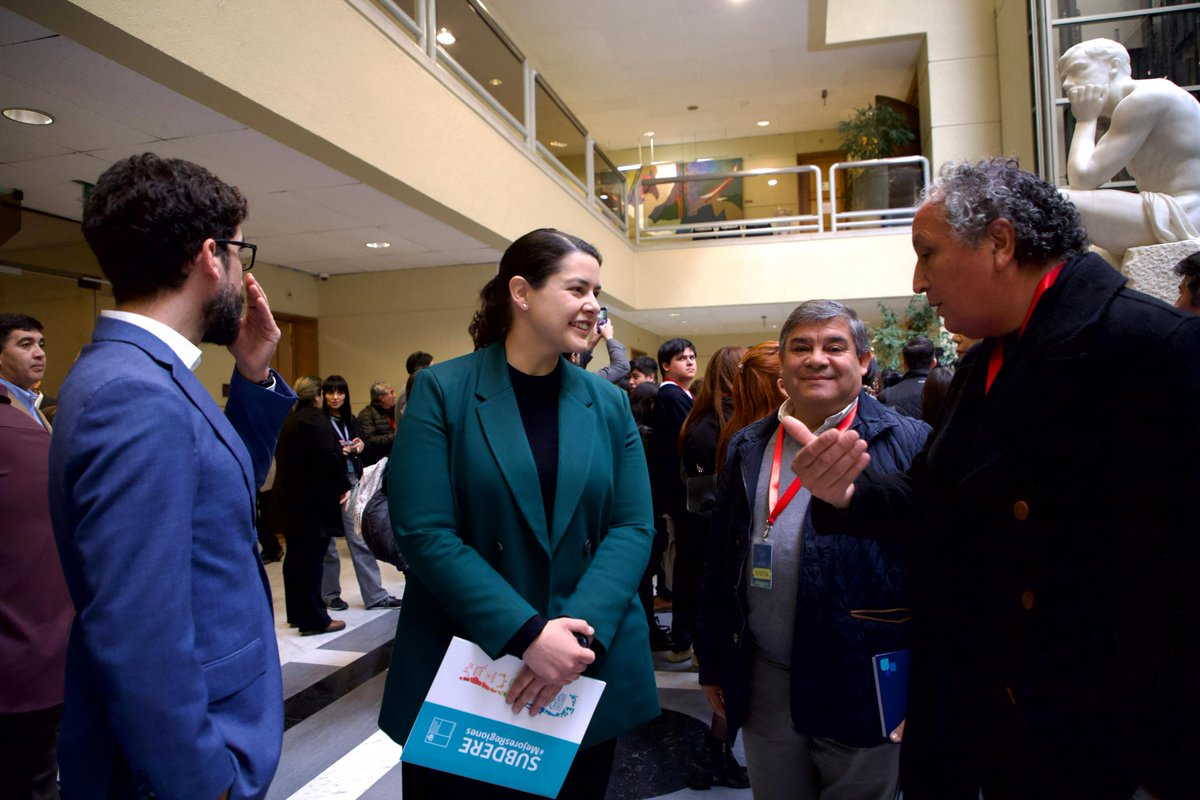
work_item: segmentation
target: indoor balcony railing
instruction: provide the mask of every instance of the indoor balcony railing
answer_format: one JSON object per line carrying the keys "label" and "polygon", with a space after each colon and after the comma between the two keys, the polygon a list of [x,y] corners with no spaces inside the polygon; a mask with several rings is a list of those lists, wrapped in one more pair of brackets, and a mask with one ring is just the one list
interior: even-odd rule
{"label": "indoor balcony railing", "polygon": [[[827,178],[815,164],[718,173],[712,159],[636,168],[632,175],[619,169],[485,8],[481,0],[346,0],[360,8],[394,40],[417,44],[415,54],[434,74],[451,75],[457,80],[443,82],[466,90],[464,96],[496,130],[547,166],[567,191],[637,243],[669,241],[709,241],[739,237],[848,233],[910,224],[918,190],[929,182],[929,162],[920,156],[834,164]],[[657,200],[648,209],[646,196]],[[672,203],[659,201],[678,195]]]}
{"label": "indoor balcony railing", "polygon": [[[870,228],[886,228],[911,225],[917,199],[930,180],[929,161],[921,155],[853,162],[839,162],[831,166],[828,185],[824,182],[822,170],[816,165],[717,172],[689,171],[690,167],[703,167],[703,161],[685,165],[681,175],[677,165],[658,165],[652,176],[636,174],[626,202],[634,219],[633,232],[636,243],[686,240],[697,241],[793,234],[847,233]],[[772,186],[793,175],[796,182],[796,202],[750,209],[752,197],[768,184]],[[669,167],[667,176],[658,174],[663,166]]]}

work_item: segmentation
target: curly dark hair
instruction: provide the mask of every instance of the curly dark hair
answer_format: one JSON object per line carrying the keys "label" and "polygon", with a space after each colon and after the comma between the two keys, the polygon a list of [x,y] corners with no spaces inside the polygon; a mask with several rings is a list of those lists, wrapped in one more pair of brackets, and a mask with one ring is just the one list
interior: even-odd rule
{"label": "curly dark hair", "polygon": [[118,303],[154,296],[161,290],[181,287],[188,274],[188,266],[207,238],[230,239],[247,216],[247,201],[237,188],[224,183],[205,168],[180,159],[164,159],[150,152],[116,162],[100,176],[84,207],[82,230],[112,288]]}
{"label": "curly dark hair", "polygon": [[1084,254],[1087,250],[1087,232],[1074,205],[1066,199],[1054,185],[1020,168],[1016,159],[994,158],[977,162],[948,162],[940,169],[938,177],[925,191],[925,202],[942,204],[946,220],[958,241],[971,246],[978,245],[987,235],[989,223],[997,219],[1008,219],[1016,233],[1015,257],[1019,265],[1037,267],[1049,260]]}
{"label": "curly dark hair", "polygon": [[512,316],[509,283],[513,277],[521,276],[535,289],[544,285],[547,278],[556,272],[563,257],[573,252],[581,252],[594,257],[599,264],[603,260],[595,247],[583,240],[555,229],[546,228],[535,230],[521,236],[507,248],[501,259],[497,273],[480,291],[480,306],[468,328],[476,350],[505,339],[512,322]]}
{"label": "curly dark hair", "polygon": [[[1175,265],[1173,269],[1175,275],[1184,280],[1184,284],[1191,299],[1191,308],[1200,308],[1200,250],[1190,254]],[[0,328],[0,334],[4,329]]]}

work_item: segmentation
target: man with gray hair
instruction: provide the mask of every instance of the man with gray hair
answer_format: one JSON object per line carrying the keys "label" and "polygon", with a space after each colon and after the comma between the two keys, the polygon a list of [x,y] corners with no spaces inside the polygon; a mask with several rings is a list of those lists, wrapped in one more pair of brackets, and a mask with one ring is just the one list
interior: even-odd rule
{"label": "man with gray hair", "polygon": [[363,466],[369,466],[390,455],[395,433],[397,396],[391,384],[384,381],[375,381],[370,388],[370,403],[359,412],[358,419],[363,431],[363,436],[366,447],[363,457]]}
{"label": "man with gray hair", "polygon": [[[810,493],[796,481],[789,465],[801,446],[782,431],[781,420],[795,417],[814,430],[855,430],[867,444],[877,471],[904,471],[925,442],[929,426],[882,405],[862,389],[872,356],[865,327],[851,308],[830,300],[812,300],[798,306],[782,326],[780,340],[781,381],[788,398],[780,409],[734,435],[718,480],[709,547],[706,553],[698,639],[700,683],[715,712],[727,719],[731,736],[743,729],[747,764],[756,800],[895,796],[899,733],[883,731],[876,701],[873,657],[908,647],[910,616],[906,575],[897,546],[845,536],[816,537],[811,527]],[[880,528],[892,525],[884,513],[874,521]]]}
{"label": "man with gray hair", "polygon": [[[900,529],[910,556],[914,623],[907,721],[901,757],[901,784],[907,800],[998,798],[1066,798],[1195,797],[1200,710],[1200,547],[1192,498],[1200,481],[1200,428],[1172,423],[1192,418],[1200,386],[1200,319],[1125,287],[1125,279],[1087,248],[1079,215],[1054,186],[1002,159],[945,166],[913,219],[914,291],[925,293],[951,329],[983,340],[965,356],[949,390],[941,426],[907,474],[880,475],[854,431],[810,434],[802,420],[784,423],[804,445],[792,467],[815,497],[813,519],[817,532],[879,537]],[[1137,378],[1095,385],[1113,366],[1134,368]],[[901,524],[880,529],[881,517]]]}
{"label": "man with gray hair", "polygon": [[[1166,243],[1200,237],[1200,103],[1188,92],[1164,78],[1133,80],[1128,51],[1117,42],[1101,38],[1083,42],[1068,49],[1058,61],[1058,72],[1076,120],[1066,167],[1070,188],[1064,192],[1080,211],[1092,243],[1121,258],[1129,247]],[[1136,181],[1140,194],[1098,188],[1125,168]],[[1109,119],[1109,128],[1097,141],[1099,119]]]}

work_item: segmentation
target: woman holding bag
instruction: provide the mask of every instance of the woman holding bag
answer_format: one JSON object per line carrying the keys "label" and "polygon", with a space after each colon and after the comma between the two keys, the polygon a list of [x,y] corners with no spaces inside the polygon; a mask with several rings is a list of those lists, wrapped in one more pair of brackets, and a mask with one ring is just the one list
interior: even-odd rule
{"label": "woman holding bag", "polygon": [[[600,256],[592,245],[556,230],[541,229],[522,236],[504,253],[497,275],[481,290],[481,306],[469,328],[477,352],[432,366],[418,375],[389,462],[389,502],[398,543],[411,565],[380,717],[380,727],[403,744],[453,635],[475,642],[493,659],[508,653],[523,658],[526,665],[511,686],[506,700],[518,713],[530,702],[533,715],[581,673],[608,683],[559,797],[604,798],[618,734],[659,714],[645,618],[635,592],[648,558],[653,529],[645,459],[625,394],[608,382],[568,363],[561,354],[582,351],[597,320]],[[403,767],[404,795],[444,799],[525,797],[506,789],[407,764]]]}

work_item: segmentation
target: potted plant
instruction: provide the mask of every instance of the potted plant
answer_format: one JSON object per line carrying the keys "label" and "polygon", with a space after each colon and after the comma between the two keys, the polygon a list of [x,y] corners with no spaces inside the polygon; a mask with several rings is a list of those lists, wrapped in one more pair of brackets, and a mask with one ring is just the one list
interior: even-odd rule
{"label": "potted plant", "polygon": [[[837,130],[841,137],[841,147],[849,160],[858,161],[890,157],[899,149],[916,138],[904,115],[888,104],[876,103],[855,110],[849,119],[838,123]],[[843,203],[846,208],[857,210],[888,208],[888,169],[883,166],[870,169],[847,170]]]}
{"label": "potted plant", "polygon": [[895,311],[881,302],[877,304],[880,310],[881,326],[869,328],[872,348],[880,369],[891,368],[902,369],[901,350],[907,341],[916,336],[927,336],[942,351],[939,357],[939,363],[944,366],[953,366],[957,359],[955,346],[948,332],[942,328],[940,319],[924,294],[911,296],[904,313],[903,324]]}

